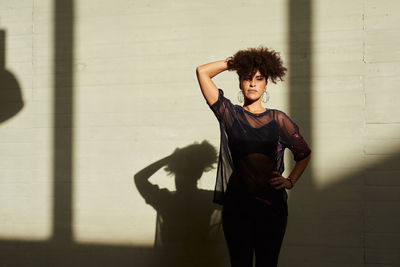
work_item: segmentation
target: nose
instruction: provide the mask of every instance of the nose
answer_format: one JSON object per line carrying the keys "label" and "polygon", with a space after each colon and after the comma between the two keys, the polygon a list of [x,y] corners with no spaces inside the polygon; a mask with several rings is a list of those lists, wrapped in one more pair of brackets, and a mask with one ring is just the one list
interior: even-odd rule
{"label": "nose", "polygon": [[255,81],[254,80],[250,80],[249,82],[249,86],[252,87],[256,86],[255,85]]}

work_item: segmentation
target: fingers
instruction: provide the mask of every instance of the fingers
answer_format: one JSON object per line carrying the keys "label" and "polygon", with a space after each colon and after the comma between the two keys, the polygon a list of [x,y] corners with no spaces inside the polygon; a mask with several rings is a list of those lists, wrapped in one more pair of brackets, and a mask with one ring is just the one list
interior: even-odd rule
{"label": "fingers", "polygon": [[271,172],[277,176],[270,178],[270,181],[274,181],[285,177],[282,177],[280,173],[276,171]]}
{"label": "fingers", "polygon": [[278,190],[282,188],[285,188],[285,182],[287,182],[286,178],[283,177],[280,172],[276,171],[271,172],[277,176],[270,179],[269,180],[270,184],[274,187],[274,189]]}
{"label": "fingers", "polygon": [[283,187],[284,179],[279,177],[278,178],[274,178],[270,179],[270,183],[273,188],[277,190],[281,189]]}
{"label": "fingers", "polygon": [[277,176],[275,177],[273,177],[269,179],[270,183],[274,184],[281,183],[285,181],[285,178],[282,176],[281,175],[279,172],[272,172],[277,174]]}
{"label": "fingers", "polygon": [[283,184],[280,185],[276,187],[273,188],[276,190],[280,190],[278,189],[284,188]]}
{"label": "fingers", "polygon": [[279,175],[278,177],[274,177],[269,180],[270,184],[274,187],[274,189],[278,190],[282,188],[285,188],[285,182],[287,182],[286,178],[282,177],[279,172],[273,172]]}
{"label": "fingers", "polygon": [[280,184],[272,187],[275,189],[278,190],[283,188],[287,188],[286,187],[284,182]]}
{"label": "fingers", "polygon": [[275,185],[276,185],[280,184],[284,182],[284,178],[278,177],[276,178],[272,178],[268,181],[270,181],[270,184]]}

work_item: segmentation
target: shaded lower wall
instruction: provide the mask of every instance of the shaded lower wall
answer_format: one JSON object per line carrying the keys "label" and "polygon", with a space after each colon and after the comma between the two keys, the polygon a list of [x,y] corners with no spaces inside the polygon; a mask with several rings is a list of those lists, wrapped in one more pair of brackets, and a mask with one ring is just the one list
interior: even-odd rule
{"label": "shaded lower wall", "polygon": [[[199,255],[197,259],[190,258],[183,255],[171,265],[165,259],[170,255],[160,251],[156,251],[152,248],[124,246],[78,245],[60,245],[50,242],[36,243],[24,242],[2,241],[0,245],[1,251],[1,266],[147,266],[202,266],[207,259],[207,255]],[[226,266],[226,258],[223,255],[217,259],[225,262],[224,264],[218,265],[207,265],[210,266]]]}

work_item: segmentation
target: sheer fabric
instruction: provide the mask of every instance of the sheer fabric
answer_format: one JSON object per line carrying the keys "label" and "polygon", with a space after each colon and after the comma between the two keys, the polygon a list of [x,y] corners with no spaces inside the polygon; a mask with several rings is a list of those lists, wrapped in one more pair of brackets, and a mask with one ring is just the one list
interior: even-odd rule
{"label": "sheer fabric", "polygon": [[218,100],[209,106],[219,121],[220,129],[220,150],[217,171],[216,183],[214,193],[214,203],[223,204],[227,194],[243,194],[250,195],[270,205],[276,200],[281,203],[287,199],[286,189],[276,190],[269,185],[268,179],[275,176],[272,172],[277,171],[283,174],[284,168],[284,149],[289,148],[293,154],[296,162],[308,156],[311,152],[310,148],[300,133],[299,128],[284,112],[274,109],[266,109],[264,113],[254,114],[237,105],[233,105],[231,101],[225,97],[222,89],[218,89],[219,93]]}

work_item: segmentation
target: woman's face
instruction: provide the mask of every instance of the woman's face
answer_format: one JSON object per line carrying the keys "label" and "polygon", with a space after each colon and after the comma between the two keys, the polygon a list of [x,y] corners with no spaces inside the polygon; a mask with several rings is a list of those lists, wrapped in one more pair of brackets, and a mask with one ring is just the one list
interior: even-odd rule
{"label": "woman's face", "polygon": [[240,83],[241,89],[245,98],[245,99],[249,100],[253,102],[257,100],[261,97],[263,93],[266,89],[267,81],[265,77],[257,70],[256,74],[251,78],[247,78],[245,77],[241,79]]}

